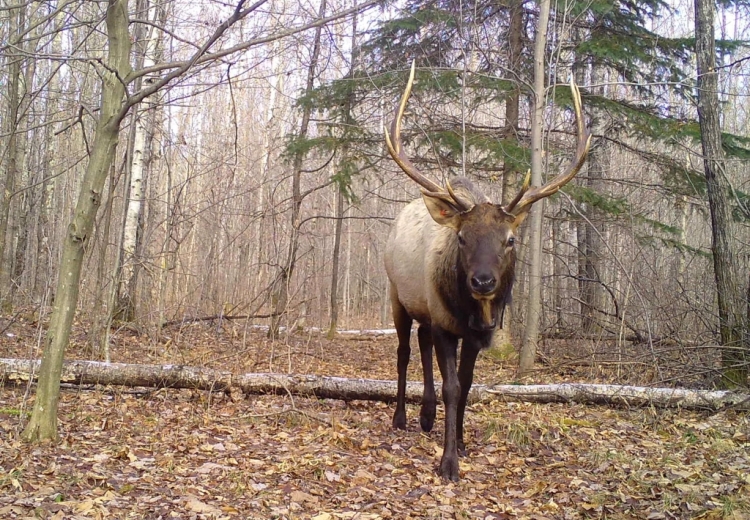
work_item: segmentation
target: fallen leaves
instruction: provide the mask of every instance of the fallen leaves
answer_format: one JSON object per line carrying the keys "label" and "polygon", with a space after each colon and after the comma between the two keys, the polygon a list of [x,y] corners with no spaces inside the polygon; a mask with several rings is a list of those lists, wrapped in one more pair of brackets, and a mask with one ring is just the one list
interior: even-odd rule
{"label": "fallen leaves", "polygon": [[[22,518],[37,510],[42,518],[167,518],[175,514],[198,518],[450,518],[592,518],[596,517],[673,518],[741,518],[748,510],[750,458],[746,436],[748,417],[738,414],[719,419],[688,413],[665,412],[656,417],[643,410],[615,410],[558,405],[476,404],[467,416],[468,457],[461,459],[462,482],[446,484],[435,475],[436,455],[441,451],[441,428],[428,435],[416,432],[416,409],[412,409],[411,432],[394,432],[389,428],[391,407],[377,403],[342,403],[297,399],[296,406],[333,419],[331,428],[296,414],[256,415],[287,407],[287,397],[267,397],[235,403],[228,399],[208,407],[199,399],[182,400],[176,391],[163,400],[117,395],[122,425],[115,429],[99,429],[100,421],[68,421],[61,445],[33,447],[14,441],[12,435],[0,439],[0,518]],[[64,394],[61,414],[104,415],[109,405],[105,394]],[[0,392],[0,404],[12,404],[20,391],[9,387]],[[11,432],[18,417],[0,414],[0,428]],[[583,412],[587,422],[565,421]]]}
{"label": "fallen leaves", "polygon": [[[458,484],[443,482],[434,472],[442,450],[442,409],[432,434],[418,432],[418,407],[408,406],[409,432],[391,430],[391,404],[289,398],[285,396],[253,397],[175,390],[142,393],[125,390],[63,392],[60,411],[62,441],[59,445],[29,446],[16,440],[24,387],[0,386],[0,518],[91,519],[154,519],[158,518],[354,520],[440,518],[499,519],[672,518],[749,518],[750,456],[748,416],[729,412],[712,416],[674,411],[627,410],[559,404],[485,403],[469,407],[466,426],[467,457],[460,459],[462,479]],[[289,345],[284,359],[298,372],[365,377],[394,377],[394,348],[389,338],[367,341],[322,343],[310,348],[303,342]],[[197,336],[184,354],[187,365],[198,359],[236,361],[231,368],[243,371],[278,368],[278,362],[266,357],[267,340],[258,334],[243,350],[220,334],[214,344],[207,333],[202,343]],[[118,353],[157,362],[168,361],[133,341]],[[496,367],[479,361],[478,378],[497,378]],[[410,378],[419,379],[419,364],[411,363]]]}

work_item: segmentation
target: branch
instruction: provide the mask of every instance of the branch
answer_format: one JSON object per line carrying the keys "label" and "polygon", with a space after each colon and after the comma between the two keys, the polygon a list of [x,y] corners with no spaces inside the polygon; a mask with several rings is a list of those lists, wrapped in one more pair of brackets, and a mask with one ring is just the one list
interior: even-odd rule
{"label": "branch", "polygon": [[366,9],[382,1],[383,0],[370,0],[354,7],[339,12],[327,17],[319,19],[304,25],[287,29],[264,37],[256,38],[214,53],[206,54],[211,45],[222,36],[228,28],[267,1],[268,0],[259,0],[256,4],[243,11],[236,10],[234,15],[220,25],[206,43],[199,48],[190,60],[179,62],[166,63],[144,68],[133,72],[128,76],[128,81],[132,82],[137,78],[149,74],[174,69],[174,70],[157,82],[135,94],[128,99],[127,106],[132,106],[161,89],[173,79],[181,75],[195,65],[218,60],[228,55],[299,33]]}
{"label": "branch", "polygon": [[259,319],[275,317],[281,313],[269,313],[267,314],[241,315],[216,315],[200,317],[186,317],[181,319],[177,319],[164,322],[161,326],[163,328],[170,326],[179,324],[199,322],[221,320]]}
{"label": "branch", "polygon": [[[246,0],[240,0],[232,16],[219,25],[209,39],[201,46],[198,49],[190,59],[177,65],[176,69],[171,72],[159,80],[153,83],[148,87],[133,95],[129,96],[121,111],[121,116],[124,117],[130,107],[138,103],[144,99],[160,90],[171,81],[183,74],[196,64],[201,62],[208,50],[232,25],[257,9],[269,0],[258,0],[256,3],[244,10],[242,8]],[[138,71],[133,71],[128,76],[127,81],[131,82],[147,73],[152,68],[145,68]]]}

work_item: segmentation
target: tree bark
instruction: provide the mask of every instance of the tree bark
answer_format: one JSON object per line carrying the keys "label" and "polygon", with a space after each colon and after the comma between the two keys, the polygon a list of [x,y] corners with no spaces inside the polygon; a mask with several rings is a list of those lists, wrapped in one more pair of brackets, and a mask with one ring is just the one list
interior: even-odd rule
{"label": "tree bark", "polygon": [[[33,87],[35,80],[37,60],[27,58],[23,73],[23,89],[20,93],[19,103],[18,126],[24,121],[23,131],[17,131],[17,146],[18,154],[16,159],[18,166],[16,184],[24,187],[19,193],[11,194],[18,199],[12,206],[11,211],[12,232],[10,236],[14,243],[11,249],[13,256],[10,287],[11,299],[24,284],[24,275],[26,271],[26,259],[31,256],[28,250],[29,238],[29,224],[34,208],[33,188],[34,182],[31,172],[32,168],[28,163],[29,157],[29,128],[34,124],[30,112],[31,104],[34,98]],[[35,28],[29,42],[22,43],[21,52],[31,55],[34,42],[38,41],[41,28]],[[28,24],[33,25],[36,21],[32,12]],[[23,23],[27,24],[24,16]]]}
{"label": "tree bark", "polygon": [[[522,77],[521,69],[523,45],[523,0],[514,0],[510,4],[509,13],[508,52],[509,72],[516,77]],[[518,85],[506,96],[505,117],[505,131],[508,136],[518,140],[520,105],[520,85]],[[503,167],[502,192],[502,205],[506,205],[513,199],[518,189],[517,182],[518,170],[506,161]]]}
{"label": "tree bark", "polygon": [[5,157],[5,167],[3,173],[3,189],[0,195],[0,305],[10,304],[11,290],[11,267],[12,263],[9,257],[7,245],[11,242],[8,232],[8,227],[12,198],[15,192],[19,169],[18,164],[19,149],[18,134],[21,82],[23,57],[22,53],[14,50],[18,46],[24,30],[26,5],[20,5],[14,9],[10,9],[8,33],[12,42],[7,51],[8,70],[7,87],[8,109],[5,115],[6,126],[4,133],[8,136],[5,148],[2,152]]}
{"label": "tree bark", "polygon": [[[523,0],[513,0],[510,4],[509,11],[508,52],[509,72],[517,78],[522,77],[522,59],[524,28],[523,21]],[[504,324],[500,324],[502,328],[497,329],[493,336],[491,348],[501,353],[502,357],[511,357],[515,355],[512,343],[512,327],[514,306],[510,305],[506,309],[504,315]],[[520,85],[516,85],[506,98],[505,115],[505,131],[507,136],[519,142],[520,89]],[[503,206],[507,205],[513,198],[518,190],[518,169],[509,161],[505,161],[503,168],[502,191],[502,202]]]}
{"label": "tree bark", "polygon": [[344,196],[341,186],[336,184],[336,216],[334,236],[334,241],[332,257],[332,264],[330,298],[330,321],[327,338],[331,339],[336,336],[339,314],[338,287],[339,275],[340,249],[342,230],[343,226]]}
{"label": "tree bark", "polygon": [[[88,342],[92,356],[96,355],[96,359],[102,359],[107,362],[111,361],[107,338],[107,329],[110,324],[110,316],[112,312],[111,298],[105,296],[106,288],[110,287],[110,294],[116,291],[108,282],[106,274],[109,264],[107,254],[113,210],[115,188],[117,184],[117,177],[114,164],[110,168],[110,177],[106,202],[102,221],[98,226],[101,230],[101,238],[99,244],[98,258],[96,268],[96,285],[93,305],[95,309],[91,317],[91,323],[87,332]],[[119,265],[119,259],[117,257],[113,271],[117,272]],[[115,279],[114,274],[111,279]]]}
{"label": "tree bark", "polygon": [[107,69],[102,71],[102,93],[99,118],[89,160],[73,218],[64,241],[54,306],[46,339],[46,343],[39,373],[39,385],[30,420],[22,435],[26,441],[53,440],[57,438],[57,411],[59,399],[59,386],[64,354],[77,304],[80,278],[85,248],[92,233],[95,216],[101,202],[101,195],[106,176],[115,155],[121,120],[124,115],[122,108],[125,91],[123,80],[130,72],[130,40],[128,30],[127,0],[110,0],[106,18],[108,42]]}
{"label": "tree bark", "polygon": [[[334,241],[332,255],[332,265],[330,291],[330,320],[327,336],[330,340],[336,336],[340,312],[338,293],[340,274],[340,256],[344,214],[344,208],[345,188],[343,184],[347,180],[342,177],[336,185],[336,196]],[[342,163],[346,164],[350,161],[349,144],[347,138],[348,130],[357,124],[352,116],[352,112],[354,91],[352,90],[346,100],[343,112],[343,133],[341,137],[345,143],[341,147],[338,176],[342,176]],[[351,81],[354,77],[359,53],[359,48],[357,44],[357,16],[355,15],[352,21],[351,50],[351,60],[350,69],[347,76]],[[348,303],[347,294],[344,300]],[[348,283],[348,277],[344,280]]]}
{"label": "tree bark", "polygon": [[[269,330],[269,337],[276,337],[281,320],[287,309],[289,297],[289,288],[295,268],[299,243],[300,213],[303,198],[301,192],[301,181],[304,153],[298,151],[294,157],[293,164],[291,210],[291,233],[286,262],[282,268],[275,283],[276,287],[274,315]],[[318,26],[315,31],[313,46],[307,73],[305,93],[309,95],[313,91],[320,52],[320,43],[322,31],[322,26]],[[309,124],[312,108],[309,104],[305,104],[303,109],[298,136],[303,139],[307,137]],[[326,0],[321,0],[318,15],[320,19],[325,16]]]}
{"label": "tree bark", "polygon": [[[51,260],[54,256],[50,236],[51,232],[50,225],[52,219],[55,184],[53,177],[58,165],[58,143],[53,137],[53,125],[47,125],[43,134],[46,144],[44,152],[44,157],[39,174],[42,180],[39,187],[38,218],[36,225],[36,267],[32,283],[32,296],[35,301],[46,302],[50,294],[51,279],[55,279]],[[58,28],[63,24],[59,20],[54,24],[57,29],[52,37],[51,46],[52,55],[60,55],[62,51],[63,32]],[[44,120],[51,122],[61,103],[58,96],[50,96],[45,106]],[[62,81],[59,74],[55,74],[50,80],[49,87],[50,92],[60,92]]]}
{"label": "tree bark", "polygon": [[740,245],[736,240],[737,235],[732,218],[728,199],[731,188],[727,177],[722,146],[720,115],[720,104],[718,94],[718,74],[716,70],[716,51],[714,31],[714,15],[715,3],[710,0],[695,0],[695,24],[697,71],[698,114],[703,152],[704,170],[711,218],[713,262],[718,301],[719,325],[722,347],[722,384],[728,387],[746,386],[750,366],[750,341],[746,311],[747,303],[744,299],[744,276],[740,276],[740,264],[735,249]]}
{"label": "tree bark", "polygon": [[[604,242],[601,237],[603,230],[603,220],[599,209],[589,204],[582,204],[582,211],[587,216],[578,223],[579,270],[578,274],[581,305],[581,316],[583,333],[594,334],[602,330],[601,321],[604,316],[604,299],[601,281],[603,265]],[[608,162],[607,139],[593,138],[587,161],[587,175],[586,185],[590,190],[597,192],[602,190],[602,176]],[[592,110],[590,123],[595,135],[612,135],[602,126],[601,117],[596,110]],[[591,79],[594,85],[601,83],[598,66],[592,65]],[[578,68],[579,75],[584,76],[584,69]],[[603,95],[603,91],[591,93]],[[581,77],[579,84],[584,83]]]}
{"label": "tree bark", "polygon": [[[71,384],[163,388],[184,388],[207,391],[227,391],[238,389],[247,394],[289,394],[348,401],[359,400],[395,402],[397,381],[273,373],[249,373],[239,374],[207,368],[177,365],[146,365],[98,362],[77,360],[65,362],[61,374],[61,381]],[[731,391],[694,390],[681,388],[657,388],[596,384],[576,384],[563,383],[544,385],[472,385],[469,401],[473,403],[495,400],[538,403],[567,402],[621,406],[651,406],[718,411],[730,407],[736,410],[750,410],[750,394]],[[40,361],[20,359],[0,359],[0,381],[26,382],[34,378]],[[410,403],[421,402],[423,387],[421,382],[407,382],[406,398]],[[439,382],[435,391],[439,399],[441,393]]]}
{"label": "tree bark", "polygon": [[[519,367],[520,376],[528,373],[533,367],[536,358],[541,312],[542,245],[544,198],[531,210],[528,245],[529,271],[529,290],[522,347],[520,352]],[[551,0],[540,0],[540,11],[535,40],[534,59],[534,111],[532,117],[532,186],[542,186],[543,154],[543,127],[545,88],[545,53]]]}
{"label": "tree bark", "polygon": [[[133,137],[129,167],[129,181],[126,187],[126,209],[123,229],[120,268],[117,278],[117,304],[115,309],[110,309],[110,313],[117,315],[124,321],[129,322],[134,320],[136,315],[136,293],[139,270],[139,262],[138,253],[142,237],[141,228],[145,189],[150,159],[150,151],[151,137],[155,120],[152,99],[146,98],[132,110]],[[157,60],[159,44],[159,34],[153,26],[146,27],[142,24],[137,24],[133,40],[137,42],[136,59],[136,68],[152,67]],[[139,0],[137,10],[140,16],[157,24],[160,23],[156,10],[149,0]],[[139,77],[134,83],[134,91],[140,91],[143,77]]]}

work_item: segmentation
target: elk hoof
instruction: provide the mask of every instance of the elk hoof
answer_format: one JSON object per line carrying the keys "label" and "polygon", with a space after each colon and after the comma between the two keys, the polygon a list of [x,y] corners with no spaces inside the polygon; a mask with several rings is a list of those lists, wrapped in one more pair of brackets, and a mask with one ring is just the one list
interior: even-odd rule
{"label": "elk hoof", "polygon": [[456,456],[450,457],[443,456],[441,460],[439,474],[443,479],[455,482],[459,481],[459,467],[458,460]]}
{"label": "elk hoof", "polygon": [[406,430],[406,415],[405,411],[399,411],[397,410],[394,414],[392,422],[392,425],[394,429]]}
{"label": "elk hoof", "polygon": [[422,405],[420,412],[420,424],[422,431],[426,432],[430,432],[434,425],[436,413],[435,407],[434,403],[432,406],[426,405]]}

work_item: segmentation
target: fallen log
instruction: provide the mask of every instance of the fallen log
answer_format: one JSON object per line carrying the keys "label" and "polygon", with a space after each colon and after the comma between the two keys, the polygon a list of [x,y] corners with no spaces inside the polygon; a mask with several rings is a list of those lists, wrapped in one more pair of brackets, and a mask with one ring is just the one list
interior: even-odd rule
{"label": "fallen log", "polygon": [[[61,382],[70,384],[164,388],[185,388],[210,391],[228,391],[238,389],[247,394],[286,394],[343,400],[367,400],[393,402],[396,396],[396,381],[390,381],[310,375],[263,373],[234,374],[228,371],[181,365],[148,365],[71,360],[64,363]],[[750,410],[750,394],[732,391],[640,387],[616,385],[563,383],[540,385],[474,385],[470,394],[470,402],[497,400],[540,403],[567,402],[629,406],[654,406],[716,411],[727,409]],[[35,381],[40,360],[0,359],[0,385],[5,381],[17,382]],[[415,403],[421,400],[422,382],[408,382],[406,395],[409,401]],[[437,396],[441,395],[438,383]]]}

